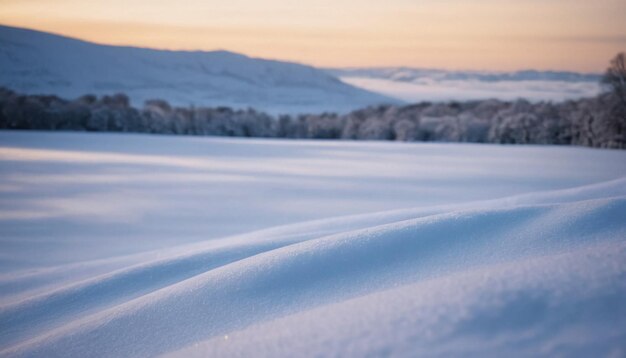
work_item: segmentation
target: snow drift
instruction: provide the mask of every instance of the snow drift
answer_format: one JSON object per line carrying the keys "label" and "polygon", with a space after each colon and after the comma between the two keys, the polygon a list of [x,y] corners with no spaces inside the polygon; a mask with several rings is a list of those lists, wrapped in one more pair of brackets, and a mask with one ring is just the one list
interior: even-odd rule
{"label": "snow drift", "polygon": [[0,353],[4,356],[305,356],[333,355],[346,356],[622,355],[626,348],[626,264],[626,152],[556,147],[518,147],[446,144],[353,143],[156,137],[125,135],[0,132],[2,246],[0,288]]}

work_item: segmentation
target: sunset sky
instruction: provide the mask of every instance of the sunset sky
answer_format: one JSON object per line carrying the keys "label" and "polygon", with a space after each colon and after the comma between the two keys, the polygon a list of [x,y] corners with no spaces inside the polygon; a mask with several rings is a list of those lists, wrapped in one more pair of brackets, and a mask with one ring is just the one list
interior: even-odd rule
{"label": "sunset sky", "polygon": [[225,1],[173,0],[0,0],[0,23],[52,32],[101,43],[171,49],[203,50],[226,49],[254,56],[295,61],[321,66],[402,66],[481,70],[558,69],[595,72],[602,71],[617,52],[626,50],[626,0],[314,0],[231,0]]}

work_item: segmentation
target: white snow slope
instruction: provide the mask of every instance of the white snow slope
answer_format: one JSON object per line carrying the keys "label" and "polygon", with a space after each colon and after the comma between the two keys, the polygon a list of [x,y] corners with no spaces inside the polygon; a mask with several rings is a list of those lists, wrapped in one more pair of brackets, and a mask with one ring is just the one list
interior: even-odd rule
{"label": "white snow slope", "polygon": [[100,45],[42,32],[4,26],[0,26],[0,85],[22,93],[35,94],[53,94],[72,99],[86,94],[109,95],[119,92],[127,94],[135,106],[142,106],[145,100],[159,98],[179,106],[228,106],[236,108],[249,107],[273,113],[312,113],[328,111],[344,112],[370,105],[385,103],[401,103],[398,99],[393,99],[345,84],[335,77],[313,67],[292,63],[252,58],[226,51],[166,51],[138,48]]}
{"label": "white snow slope", "polygon": [[625,356],[626,348],[626,152],[570,147],[264,140],[73,133],[3,132],[0,140],[0,357],[139,357],[161,355],[186,357],[401,356]]}

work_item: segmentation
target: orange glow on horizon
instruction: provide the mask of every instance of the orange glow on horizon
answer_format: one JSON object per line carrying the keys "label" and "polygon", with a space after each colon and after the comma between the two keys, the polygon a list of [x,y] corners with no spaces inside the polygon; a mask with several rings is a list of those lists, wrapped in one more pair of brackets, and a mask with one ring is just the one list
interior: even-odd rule
{"label": "orange glow on horizon", "polygon": [[615,53],[626,50],[626,2],[619,0],[554,0],[550,1],[528,0],[422,1],[392,0],[384,5],[372,0],[319,0],[311,4],[286,0],[269,0],[261,4],[248,0],[231,0],[226,4],[189,0],[178,6],[173,6],[162,0],[125,2],[118,0],[103,2],[87,2],[75,0],[0,0],[0,23],[46,31],[100,43],[168,49],[203,50],[225,49],[253,56],[293,61],[325,67],[374,66],[400,66],[486,70],[549,69],[601,72]]}

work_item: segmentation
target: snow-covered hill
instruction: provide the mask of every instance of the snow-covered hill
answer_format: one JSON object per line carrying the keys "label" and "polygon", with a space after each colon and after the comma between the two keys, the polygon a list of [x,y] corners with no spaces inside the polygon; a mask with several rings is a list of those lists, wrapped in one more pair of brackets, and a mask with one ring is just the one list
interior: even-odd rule
{"label": "snow-covered hill", "polygon": [[184,357],[403,356],[623,356],[626,346],[626,152],[572,147],[233,139],[84,133],[0,132],[0,357],[154,356],[161,354]]}
{"label": "snow-covered hill", "polygon": [[0,26],[0,85],[20,92],[32,94],[55,94],[63,97],[74,98],[87,93],[100,94],[112,94],[119,91],[128,94],[136,105],[142,105],[146,99],[162,98],[176,105],[251,107],[275,113],[286,113],[336,111],[343,112],[369,105],[398,101],[348,85],[325,72],[309,66],[292,63],[252,58],[226,51],[201,52],[177,51],[166,51],[138,48],[100,45],[42,32],[4,26]]}
{"label": "snow-covered hill", "polygon": [[600,92],[599,75],[561,71],[541,71],[529,70],[512,72],[460,71],[398,67],[393,68],[350,68],[328,69],[328,72],[353,85],[412,102],[431,101],[499,99],[504,100],[513,100],[521,98],[533,101],[557,101],[595,96]]}

